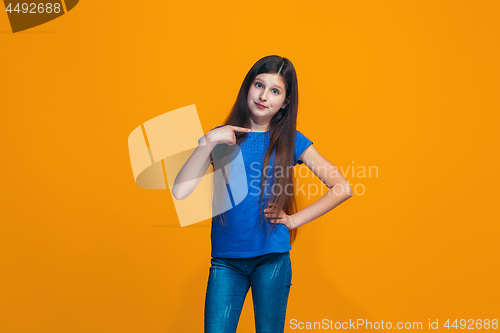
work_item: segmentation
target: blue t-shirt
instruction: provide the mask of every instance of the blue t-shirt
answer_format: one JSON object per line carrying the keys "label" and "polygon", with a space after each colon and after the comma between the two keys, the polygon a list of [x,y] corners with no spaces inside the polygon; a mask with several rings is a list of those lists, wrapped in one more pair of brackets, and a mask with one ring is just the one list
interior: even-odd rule
{"label": "blue t-shirt", "polygon": [[[260,206],[260,189],[264,158],[269,145],[269,131],[264,132],[248,132],[240,147],[246,173],[246,183],[248,191],[243,192],[247,195],[235,205],[226,212],[226,226],[222,228],[217,220],[220,216],[213,217],[211,229],[212,257],[240,258],[247,257],[253,257],[275,252],[282,253],[291,250],[289,231],[284,224],[276,224],[272,233],[269,233],[270,222],[267,218],[264,222],[264,228],[259,228],[260,214],[266,207],[266,200],[270,194],[270,189],[264,191],[262,206]],[[313,142],[296,130],[294,157],[294,165],[303,164],[298,159],[302,154]],[[268,171],[271,176],[270,168],[274,159],[274,153],[270,160]],[[232,194],[228,184],[228,193]],[[244,181],[239,183],[244,187]],[[235,197],[239,193],[232,193]],[[231,197],[233,205],[235,199]],[[236,187],[232,186],[233,192]],[[237,179],[233,184],[238,183]]]}

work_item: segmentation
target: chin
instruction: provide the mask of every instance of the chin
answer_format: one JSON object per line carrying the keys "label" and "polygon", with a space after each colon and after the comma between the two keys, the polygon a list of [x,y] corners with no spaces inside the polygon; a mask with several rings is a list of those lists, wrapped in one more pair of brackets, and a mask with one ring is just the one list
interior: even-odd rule
{"label": "chin", "polygon": [[269,116],[267,112],[268,111],[264,112],[260,111],[262,110],[253,111],[253,110],[251,111],[253,115],[260,118],[264,117],[268,117]]}

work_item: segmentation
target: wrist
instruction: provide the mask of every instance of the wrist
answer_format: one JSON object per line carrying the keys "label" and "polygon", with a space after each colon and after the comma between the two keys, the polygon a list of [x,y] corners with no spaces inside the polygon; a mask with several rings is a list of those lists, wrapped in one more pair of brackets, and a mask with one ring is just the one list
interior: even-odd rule
{"label": "wrist", "polygon": [[208,150],[211,152],[213,148],[216,144],[215,144],[205,135],[199,142],[198,146],[207,146]]}
{"label": "wrist", "polygon": [[204,140],[201,140],[206,142],[204,143],[208,145],[210,149],[213,149],[218,143],[213,140],[210,134],[212,133],[208,132],[204,137]]}
{"label": "wrist", "polygon": [[296,228],[295,223],[295,219],[293,215],[295,214],[290,215],[290,216],[292,220],[291,223],[291,227],[290,231],[291,230]]}

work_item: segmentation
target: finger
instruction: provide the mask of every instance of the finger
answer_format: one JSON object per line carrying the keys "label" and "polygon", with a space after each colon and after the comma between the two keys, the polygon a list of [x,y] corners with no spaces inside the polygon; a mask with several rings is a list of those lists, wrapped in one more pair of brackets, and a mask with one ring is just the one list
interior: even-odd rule
{"label": "finger", "polygon": [[270,210],[265,210],[265,215],[270,217],[279,216],[279,212]]}
{"label": "finger", "polygon": [[249,132],[252,131],[248,128],[246,128],[235,126],[230,125],[230,126],[234,131],[239,132]]}
{"label": "finger", "polygon": [[280,217],[276,214],[271,213],[267,212],[269,213],[265,213],[265,217],[268,219],[275,219]]}

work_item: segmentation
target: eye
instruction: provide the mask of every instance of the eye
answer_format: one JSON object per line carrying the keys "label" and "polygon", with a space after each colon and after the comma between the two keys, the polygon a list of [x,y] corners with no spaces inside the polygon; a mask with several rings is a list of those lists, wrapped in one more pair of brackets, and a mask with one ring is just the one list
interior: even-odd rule
{"label": "eye", "polygon": [[279,94],[279,90],[277,89],[273,89],[273,92],[275,92],[275,94]]}
{"label": "eye", "polygon": [[263,85],[259,82],[258,82],[254,85],[259,88]]}

